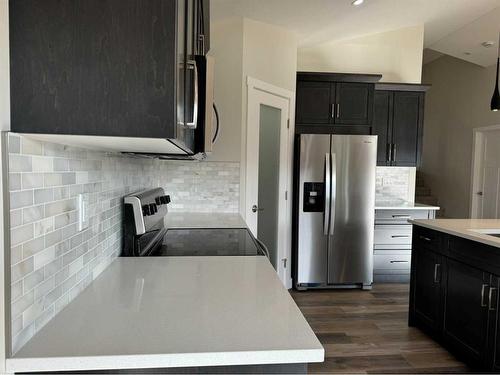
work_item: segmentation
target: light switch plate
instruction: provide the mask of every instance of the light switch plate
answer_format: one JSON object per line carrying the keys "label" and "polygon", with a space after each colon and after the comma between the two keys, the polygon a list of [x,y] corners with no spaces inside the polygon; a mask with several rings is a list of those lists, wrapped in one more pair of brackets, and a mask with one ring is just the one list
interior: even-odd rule
{"label": "light switch plate", "polygon": [[89,198],[88,194],[79,194],[77,198],[78,202],[78,231],[81,231],[88,228],[89,226]]}

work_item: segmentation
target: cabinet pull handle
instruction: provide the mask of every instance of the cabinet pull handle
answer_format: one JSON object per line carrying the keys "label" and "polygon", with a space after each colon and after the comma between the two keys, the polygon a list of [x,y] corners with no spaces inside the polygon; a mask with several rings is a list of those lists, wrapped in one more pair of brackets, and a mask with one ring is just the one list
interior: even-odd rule
{"label": "cabinet pull handle", "polygon": [[440,264],[438,263],[435,264],[434,275],[434,283],[439,283],[438,273],[439,273],[440,268]]}
{"label": "cabinet pull handle", "polygon": [[489,298],[488,306],[488,310],[491,311],[495,311],[495,309],[496,309],[492,300],[492,293],[495,292],[496,292],[497,288],[493,287],[492,286],[489,290],[489,294],[488,298]]}
{"label": "cabinet pull handle", "polygon": [[393,144],[393,150],[392,157],[393,157],[392,161],[395,162],[396,162],[396,158],[397,146],[396,144]]}
{"label": "cabinet pull handle", "polygon": [[335,104],[332,103],[331,106],[331,118],[335,118]]}
{"label": "cabinet pull handle", "polygon": [[409,263],[409,261],[399,260],[392,260],[394,261],[390,261],[390,263]]}
{"label": "cabinet pull handle", "polygon": [[389,162],[391,162],[392,158],[392,146],[389,142],[386,147],[387,149],[386,155],[388,163]]}
{"label": "cabinet pull handle", "polygon": [[407,235],[392,235],[391,238],[408,238],[411,236]]}
{"label": "cabinet pull handle", "polygon": [[419,239],[429,242],[433,241],[430,239],[430,238],[420,235],[419,238]]}
{"label": "cabinet pull handle", "polygon": [[485,290],[488,286],[488,284],[484,284],[482,285],[481,294],[481,307],[487,307],[487,305],[485,301]]}
{"label": "cabinet pull handle", "polygon": [[403,214],[395,214],[391,216],[394,218],[406,218],[410,219],[411,217],[411,215]]}
{"label": "cabinet pull handle", "polygon": [[340,105],[341,104],[337,103],[337,108],[336,117],[339,118],[340,118]]}

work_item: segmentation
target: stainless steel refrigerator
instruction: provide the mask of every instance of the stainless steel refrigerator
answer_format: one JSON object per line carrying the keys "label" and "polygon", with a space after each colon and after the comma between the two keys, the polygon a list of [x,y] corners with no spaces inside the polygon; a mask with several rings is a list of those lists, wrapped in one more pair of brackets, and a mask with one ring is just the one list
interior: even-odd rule
{"label": "stainless steel refrigerator", "polygon": [[320,288],[339,288],[360,287],[366,289],[371,288],[373,277],[373,249],[376,159],[377,149],[377,136],[306,134],[299,136],[299,198],[297,228],[298,232],[296,258],[297,262],[294,281],[297,289]]}

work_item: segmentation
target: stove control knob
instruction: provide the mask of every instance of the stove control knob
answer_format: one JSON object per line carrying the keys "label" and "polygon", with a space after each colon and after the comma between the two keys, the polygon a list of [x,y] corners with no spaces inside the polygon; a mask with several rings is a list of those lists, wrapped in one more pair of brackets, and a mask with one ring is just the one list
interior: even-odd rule
{"label": "stove control knob", "polygon": [[165,196],[160,197],[162,204],[166,204],[170,203],[170,197],[169,195],[165,195]]}
{"label": "stove control knob", "polygon": [[150,211],[150,206],[146,204],[147,205],[143,205],[142,208],[143,216],[149,216],[151,214]]}
{"label": "stove control knob", "polygon": [[159,205],[163,204],[163,203],[160,196],[159,196],[155,198],[155,201],[157,205]]}
{"label": "stove control knob", "polygon": [[152,215],[156,213],[158,211],[157,206],[155,203],[151,203],[150,205],[149,203],[149,208]]}

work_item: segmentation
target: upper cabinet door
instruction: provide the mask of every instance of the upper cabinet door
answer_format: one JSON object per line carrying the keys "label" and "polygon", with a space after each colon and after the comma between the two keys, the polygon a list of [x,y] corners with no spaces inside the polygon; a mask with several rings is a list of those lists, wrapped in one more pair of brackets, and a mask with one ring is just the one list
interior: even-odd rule
{"label": "upper cabinet door", "polygon": [[297,81],[296,124],[328,124],[331,122],[333,114],[333,102],[331,99],[331,88],[332,84],[328,82]]}
{"label": "upper cabinet door", "polygon": [[340,125],[371,125],[372,121],[373,109],[374,85],[372,84],[345,82],[336,83],[335,108],[335,114],[334,123]]}
{"label": "upper cabinet door", "polygon": [[176,0],[74,0],[70,1],[50,0],[13,0],[9,2],[10,22],[11,116],[11,129],[17,132],[164,138],[175,137],[176,111]]}
{"label": "upper cabinet door", "polygon": [[374,98],[374,106],[373,127],[372,134],[378,136],[377,159],[377,166],[385,166],[390,165],[390,150],[392,127],[392,109],[393,93],[389,91],[376,91]]}
{"label": "upper cabinet door", "polygon": [[210,49],[210,5],[209,0],[196,0],[198,5],[198,31],[197,31],[199,47],[198,48],[198,54],[202,55],[206,55]]}
{"label": "upper cabinet door", "polygon": [[420,152],[423,120],[423,106],[424,94],[417,92],[401,92],[394,92],[393,118],[392,157],[392,165],[401,166],[415,166],[419,164],[419,156]]}

